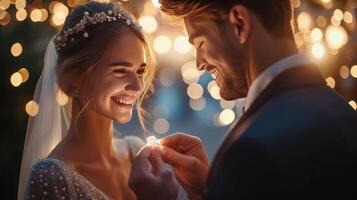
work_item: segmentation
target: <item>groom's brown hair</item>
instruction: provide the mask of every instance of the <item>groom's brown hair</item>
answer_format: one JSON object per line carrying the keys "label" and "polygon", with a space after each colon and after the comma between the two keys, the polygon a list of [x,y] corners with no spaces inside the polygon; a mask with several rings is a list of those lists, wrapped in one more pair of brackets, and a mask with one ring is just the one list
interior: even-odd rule
{"label": "groom's brown hair", "polygon": [[260,20],[266,29],[272,34],[279,37],[289,35],[292,33],[291,25],[291,21],[293,13],[290,0],[160,0],[161,6],[162,11],[170,16],[177,18],[194,18],[198,16],[205,16],[214,17],[218,19],[227,14],[234,5],[238,4],[243,6],[247,8],[253,12]]}

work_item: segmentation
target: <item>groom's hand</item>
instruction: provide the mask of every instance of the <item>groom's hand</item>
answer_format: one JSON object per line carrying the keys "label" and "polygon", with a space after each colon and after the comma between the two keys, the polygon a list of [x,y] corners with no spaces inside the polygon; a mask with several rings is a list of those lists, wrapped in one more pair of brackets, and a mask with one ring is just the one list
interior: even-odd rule
{"label": "groom's hand", "polygon": [[131,173],[129,179],[129,187],[133,190],[139,200],[176,200],[178,192],[178,184],[176,180],[172,171],[167,167],[162,159],[160,152],[160,147],[153,145],[154,146],[146,145],[137,155],[133,162],[132,167]]}
{"label": "groom's hand", "polygon": [[205,186],[205,185],[209,170],[209,164],[206,151],[202,142],[199,138],[189,135],[181,133],[178,133],[165,137],[159,140],[161,152],[164,161],[168,163],[174,167],[175,174],[179,181],[185,189],[190,199],[201,199],[201,195]]}

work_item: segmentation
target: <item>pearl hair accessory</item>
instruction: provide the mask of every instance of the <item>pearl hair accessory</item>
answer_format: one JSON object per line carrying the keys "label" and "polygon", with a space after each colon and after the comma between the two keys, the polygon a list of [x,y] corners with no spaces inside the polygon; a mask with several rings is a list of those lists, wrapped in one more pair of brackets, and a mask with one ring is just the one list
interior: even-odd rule
{"label": "pearl hair accessory", "polygon": [[146,138],[146,140],[147,144],[152,145],[159,145],[157,138],[154,136],[150,136]]}
{"label": "pearl hair accessory", "polygon": [[88,32],[86,32],[86,28],[93,25],[106,22],[114,22],[123,23],[131,27],[141,31],[142,27],[140,25],[135,19],[133,15],[121,7],[119,2],[114,5],[113,10],[109,10],[106,12],[93,13],[95,14],[91,17],[89,13],[90,12],[86,11],[82,14],[84,15],[80,22],[73,27],[63,31],[57,34],[54,40],[55,46],[58,51],[65,47],[69,42],[73,42],[79,38],[74,38],[79,32],[83,32],[83,38],[88,38],[89,36]]}

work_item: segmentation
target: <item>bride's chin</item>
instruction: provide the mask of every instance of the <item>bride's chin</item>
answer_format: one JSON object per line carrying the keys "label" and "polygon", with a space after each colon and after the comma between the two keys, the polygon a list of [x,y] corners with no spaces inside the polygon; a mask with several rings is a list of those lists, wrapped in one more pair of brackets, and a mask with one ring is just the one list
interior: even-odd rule
{"label": "bride's chin", "polygon": [[113,120],[120,124],[125,124],[129,122],[130,122],[131,118],[131,116],[120,116],[122,117],[118,117],[114,119]]}

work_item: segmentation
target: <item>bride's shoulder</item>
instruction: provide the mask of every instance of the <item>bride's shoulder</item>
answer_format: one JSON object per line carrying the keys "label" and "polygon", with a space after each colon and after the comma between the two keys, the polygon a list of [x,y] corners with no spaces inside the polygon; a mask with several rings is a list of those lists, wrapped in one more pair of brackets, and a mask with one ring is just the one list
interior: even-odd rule
{"label": "bride's shoulder", "polygon": [[[27,199],[31,199],[35,198],[36,199],[40,197],[47,197],[50,199],[57,199],[55,195],[68,196],[66,193],[68,179],[67,175],[68,173],[65,165],[61,163],[61,161],[53,159],[47,158],[49,159],[44,159],[37,162],[31,167],[28,178],[27,184],[26,195]],[[59,192],[60,188],[62,190]]]}
{"label": "bride's shoulder", "polygon": [[36,179],[40,178],[40,180],[47,179],[54,179],[52,178],[64,179],[65,173],[67,170],[65,165],[60,161],[56,159],[51,158],[47,158],[36,162],[31,168],[29,173],[30,177],[28,178],[32,179]]}

